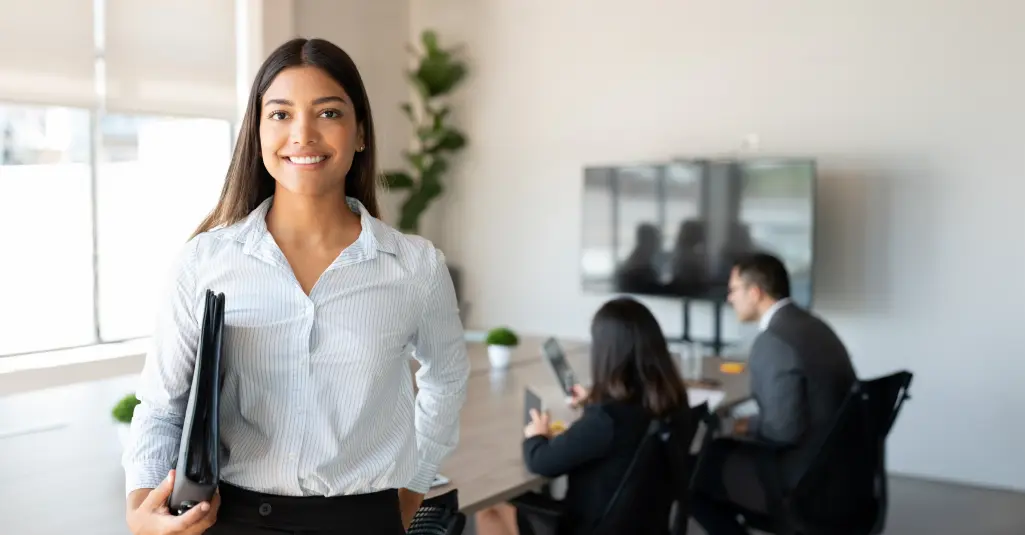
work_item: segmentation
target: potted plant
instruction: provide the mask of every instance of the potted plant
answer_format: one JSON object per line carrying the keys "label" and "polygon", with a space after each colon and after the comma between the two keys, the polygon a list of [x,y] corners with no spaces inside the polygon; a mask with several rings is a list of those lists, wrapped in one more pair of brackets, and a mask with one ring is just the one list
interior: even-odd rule
{"label": "potted plant", "polygon": [[519,340],[517,335],[510,329],[506,327],[496,327],[488,332],[485,342],[487,343],[489,362],[493,368],[505,368],[509,365],[511,354],[511,349],[518,345]]}
{"label": "potted plant", "polygon": [[404,160],[410,165],[410,170],[394,170],[383,173],[388,190],[401,190],[409,192],[401,206],[398,229],[408,233],[418,233],[421,216],[433,201],[443,193],[442,176],[449,168],[449,156],[463,149],[466,144],[466,138],[464,134],[449,124],[450,107],[445,104],[445,99],[464,79],[468,71],[466,64],[457,57],[455,49],[443,49],[439,44],[436,32],[426,29],[421,36],[422,51],[410,47],[417,60],[415,67],[407,73],[407,77],[416,92],[417,101],[403,103],[400,107],[412,125],[414,134],[413,149],[403,151]]}
{"label": "potted plant", "polygon": [[140,402],[134,393],[125,396],[112,408],[112,415],[117,425],[118,437],[123,447],[127,444],[130,432],[130,426],[134,413],[136,407]]}
{"label": "potted plant", "polygon": [[[421,33],[419,48],[409,47],[416,62],[405,75],[414,90],[415,97],[412,101],[401,104],[401,109],[412,126],[413,137],[410,150],[403,151],[403,157],[408,165],[406,169],[385,170],[383,176],[388,191],[405,192],[396,226],[401,232],[413,234],[420,232],[421,216],[444,191],[443,177],[449,168],[450,158],[466,146],[467,140],[463,132],[452,126],[447,98],[464,80],[468,72],[467,64],[458,56],[458,48],[442,48],[435,31],[426,30]],[[459,268],[449,263],[448,267],[460,308],[465,313],[466,308],[462,301],[461,275]]]}

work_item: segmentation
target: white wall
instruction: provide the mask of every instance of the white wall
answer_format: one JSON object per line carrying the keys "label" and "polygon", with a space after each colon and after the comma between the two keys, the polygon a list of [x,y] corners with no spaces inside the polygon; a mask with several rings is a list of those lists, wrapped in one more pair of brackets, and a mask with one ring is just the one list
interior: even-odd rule
{"label": "white wall", "polygon": [[[382,171],[404,165],[400,152],[408,146],[412,130],[398,106],[411,98],[405,75],[410,56],[405,47],[409,44],[410,13],[409,0],[366,1],[362,0],[294,0],[296,30],[301,37],[326,39],[344,49],[356,62],[371,101],[378,145],[378,161]],[[396,212],[397,200],[395,196],[386,194],[381,204],[386,220],[392,221]]]}
{"label": "white wall", "polygon": [[[1017,1],[878,0],[806,2],[796,0],[656,1],[431,0],[412,4],[412,28],[436,27],[444,40],[466,42],[472,63],[472,79],[461,95],[457,118],[471,139],[441,207],[445,251],[464,269],[473,327],[507,323],[524,332],[586,336],[589,317],[604,298],[581,294],[578,276],[582,166],[588,163],[637,161],[735,150],[747,134],[758,134],[762,152],[819,156],[821,163],[816,309],[833,323],[851,349],[862,377],[906,367],[916,373],[913,395],[890,440],[891,468],[900,472],[1025,489],[1025,430],[1020,422],[1025,402],[1022,307],[1025,302],[1025,242],[1021,205],[1025,196],[1025,34],[1020,31],[1025,5]],[[651,302],[667,332],[677,331],[679,312],[671,302]]]}

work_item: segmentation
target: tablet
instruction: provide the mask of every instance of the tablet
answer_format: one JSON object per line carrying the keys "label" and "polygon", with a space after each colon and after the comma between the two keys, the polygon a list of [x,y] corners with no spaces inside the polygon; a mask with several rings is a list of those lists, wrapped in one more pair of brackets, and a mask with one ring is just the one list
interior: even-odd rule
{"label": "tablet", "polygon": [[573,387],[578,384],[574,373],[559,343],[553,338],[549,338],[543,344],[542,351],[566,396],[573,397]]}
{"label": "tablet", "polygon": [[524,399],[524,426],[532,422],[531,414],[531,410],[536,410],[540,414],[543,410],[543,404],[541,398],[537,395],[529,388],[525,388]]}

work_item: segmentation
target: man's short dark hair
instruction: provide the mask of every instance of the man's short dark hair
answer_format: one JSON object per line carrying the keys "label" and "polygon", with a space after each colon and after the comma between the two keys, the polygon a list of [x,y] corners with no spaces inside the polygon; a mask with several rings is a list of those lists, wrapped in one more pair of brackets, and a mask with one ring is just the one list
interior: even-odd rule
{"label": "man's short dark hair", "polygon": [[777,300],[791,297],[789,276],[785,266],[779,258],[767,253],[756,253],[740,259],[734,266],[741,278],[746,282],[759,288],[770,297]]}

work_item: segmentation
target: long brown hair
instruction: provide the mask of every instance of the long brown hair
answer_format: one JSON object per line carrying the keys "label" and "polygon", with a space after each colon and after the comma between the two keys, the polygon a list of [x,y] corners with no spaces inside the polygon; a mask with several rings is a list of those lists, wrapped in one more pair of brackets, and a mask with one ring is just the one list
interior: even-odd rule
{"label": "long brown hair", "polygon": [[337,46],[325,40],[297,38],[285,43],[272,52],[259,69],[253,83],[237,141],[218,203],[194,232],[194,236],[218,226],[228,226],[242,220],[274,192],[275,182],[263,163],[259,133],[263,97],[266,90],[281,71],[287,68],[301,66],[313,66],[321,69],[341,85],[351,99],[355,110],[357,124],[362,126],[365,150],[355,153],[351,167],[345,178],[345,195],[358,199],[372,216],[379,217],[377,198],[376,143],[370,105],[359,71],[350,56]]}
{"label": "long brown hair", "polygon": [[591,328],[592,343],[591,362],[593,384],[589,397],[590,403],[612,400],[639,403],[654,417],[663,417],[689,406],[686,387],[671,356],[663,333],[657,321],[647,307],[632,298],[618,298],[605,303],[594,316]]}

